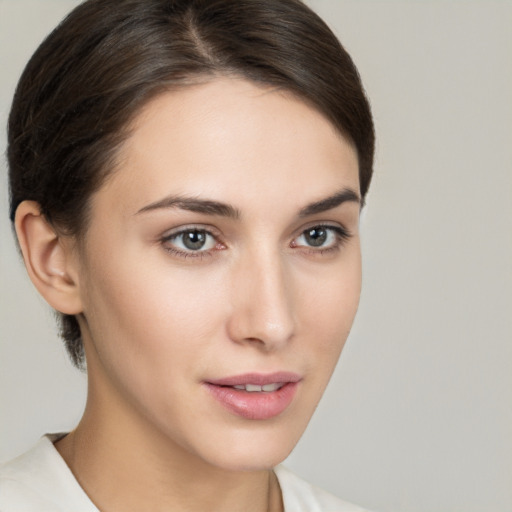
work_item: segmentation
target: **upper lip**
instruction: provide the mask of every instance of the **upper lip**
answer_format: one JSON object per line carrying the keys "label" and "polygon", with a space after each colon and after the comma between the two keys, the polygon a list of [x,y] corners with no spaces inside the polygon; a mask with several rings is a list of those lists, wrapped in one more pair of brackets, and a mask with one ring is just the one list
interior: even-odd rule
{"label": "upper lip", "polygon": [[296,373],[285,371],[276,372],[267,374],[259,373],[248,373],[240,375],[226,377],[207,381],[210,384],[221,386],[230,386],[251,384],[263,386],[263,385],[275,383],[294,383],[299,381],[303,378]]}

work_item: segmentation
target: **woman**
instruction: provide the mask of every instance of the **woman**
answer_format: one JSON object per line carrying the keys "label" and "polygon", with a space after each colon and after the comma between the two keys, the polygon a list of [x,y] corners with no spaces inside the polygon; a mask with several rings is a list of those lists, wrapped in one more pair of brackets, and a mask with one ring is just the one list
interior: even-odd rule
{"label": "woman", "polygon": [[370,109],[353,62],[324,23],[298,0],[89,0],[74,10],[33,55],[20,81],[9,118],[9,159],[12,217],[28,274],[41,295],[61,316],[61,332],[74,364],[88,369],[88,400],[82,420],[72,433],[45,436],[31,452],[4,466],[1,472],[0,510],[158,510],[261,511],[360,510],[310,485],[278,465],[289,454],[301,436],[329,380],[358,309],[361,275],[358,219],[371,180],[374,140]]}

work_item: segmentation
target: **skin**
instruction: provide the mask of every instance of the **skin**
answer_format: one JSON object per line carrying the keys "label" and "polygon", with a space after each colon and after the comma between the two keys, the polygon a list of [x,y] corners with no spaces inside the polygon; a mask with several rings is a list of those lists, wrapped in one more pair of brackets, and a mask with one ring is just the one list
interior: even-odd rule
{"label": "skin", "polygon": [[[79,315],[88,365],[89,389],[86,410],[78,427],[55,445],[88,495],[102,511],[177,510],[282,510],[280,490],[271,468],[285,459],[302,435],[334,369],[356,313],[361,285],[359,226],[360,202],[353,198],[320,212],[303,212],[306,207],[344,191],[359,192],[358,164],[355,150],[319,112],[289,94],[233,78],[220,78],[152,99],[136,119],[131,134],[120,151],[116,171],[93,197],[90,223],[82,249],[47,226],[35,203],[23,202],[17,212],[16,226],[29,273],[39,290],[56,310]],[[225,409],[205,390],[204,381],[252,372],[265,373],[289,370],[302,376],[293,401],[283,413],[269,420],[248,420]],[[214,201],[229,205],[237,217],[186,210],[177,205],[155,207],[168,196]],[[210,231],[205,251],[188,251],[177,233],[186,227]],[[312,247],[303,231],[322,225],[331,226],[324,246]],[[350,235],[344,240],[334,231],[338,227]]]}

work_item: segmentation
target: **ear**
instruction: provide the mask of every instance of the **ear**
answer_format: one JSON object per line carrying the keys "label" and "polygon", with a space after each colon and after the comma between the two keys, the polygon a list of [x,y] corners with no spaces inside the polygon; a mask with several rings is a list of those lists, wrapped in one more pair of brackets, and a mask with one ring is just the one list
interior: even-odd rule
{"label": "ear", "polygon": [[73,315],[79,314],[82,310],[82,305],[79,292],[78,279],[78,263],[77,256],[69,239],[60,236],[47,221],[41,213],[39,204],[33,201],[23,201],[16,210],[15,223],[15,228],[26,268],[31,280],[39,292],[52,307],[62,313]]}

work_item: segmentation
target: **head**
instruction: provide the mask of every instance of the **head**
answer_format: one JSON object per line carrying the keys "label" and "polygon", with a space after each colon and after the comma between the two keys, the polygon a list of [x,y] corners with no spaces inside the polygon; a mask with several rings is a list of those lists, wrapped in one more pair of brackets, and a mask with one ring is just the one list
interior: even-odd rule
{"label": "head", "polygon": [[[103,318],[98,310],[114,313],[129,309],[136,297],[109,310],[116,298],[97,306],[109,292],[97,284],[122,289],[124,264],[108,266],[108,256],[112,251],[102,226],[121,231],[120,219],[148,217],[169,207],[169,196],[185,211],[198,211],[192,204],[199,197],[203,212],[231,219],[206,231],[204,218],[181,219],[199,228],[187,232],[164,229],[168,220],[145,220],[151,239],[170,251],[194,252],[194,243],[201,249],[201,264],[188,256],[169,273],[177,302],[168,310],[166,305],[152,320],[158,324],[171,316],[171,329],[187,314],[202,327],[206,321],[203,312],[213,303],[222,305],[210,327],[203,329],[205,342],[218,336],[245,341],[257,355],[270,352],[264,341],[294,338],[294,319],[311,307],[308,301],[319,303],[323,291],[348,313],[324,332],[331,364],[325,368],[326,377],[315,385],[309,401],[314,409],[331,373],[353,319],[358,296],[359,253],[358,244],[346,263],[326,263],[311,282],[304,277],[320,267],[316,253],[297,263],[292,273],[267,252],[231,265],[204,261],[209,253],[219,260],[249,232],[282,241],[296,255],[315,238],[331,246],[345,236],[340,228],[305,233],[319,219],[312,205],[328,200],[362,205],[371,180],[374,145],[373,125],[369,107],[354,63],[325,24],[299,0],[88,0],[73,11],[40,46],[25,69],[17,89],[9,119],[8,144],[12,221],[29,201],[62,245],[77,256],[76,274],[65,279],[83,282],[79,297],[67,307],[56,306],[61,322],[61,332],[75,365],[84,365],[83,336],[89,340],[91,358],[108,363],[122,347],[101,338],[109,335],[108,317]],[[268,333],[251,332],[252,312],[234,319],[233,305],[242,298],[221,290],[256,287],[265,274],[270,278],[260,298],[275,319],[267,321]],[[282,211],[263,220],[251,206],[274,210],[281,204],[277,196],[265,193],[275,186],[297,201],[282,201]],[[153,325],[142,326],[146,310],[157,310],[158,293],[133,309],[142,312],[135,330],[153,330]],[[231,368],[210,368],[203,357],[197,361],[211,380],[222,379]],[[334,276],[345,267],[356,276],[338,282]],[[236,217],[254,219],[242,229],[231,226]],[[220,293],[204,294],[199,283],[208,281]],[[124,271],[131,274],[130,265],[146,256],[134,252]],[[125,326],[112,327],[112,337],[125,338]],[[164,188],[167,205],[162,206],[154,192]],[[140,275],[141,282],[159,278],[150,270]],[[332,290],[346,285],[350,299]],[[149,269],[162,268],[160,252]],[[280,272],[271,275],[265,267],[271,261]],[[134,352],[128,351],[126,366],[135,365]],[[265,371],[264,359],[256,355],[255,366]],[[308,222],[291,221],[293,209]],[[273,234],[266,230],[274,217],[278,219]],[[212,142],[209,137],[220,130],[226,135]],[[313,166],[324,164],[327,172],[316,172]],[[269,366],[280,370],[277,357]],[[318,288],[308,297],[304,290],[314,287]],[[274,137],[266,140],[264,125]],[[324,179],[324,186],[315,190],[315,183]],[[152,365],[158,361],[155,342]],[[340,165],[340,180],[332,171]],[[137,159],[152,154],[153,161]],[[250,262],[254,275],[243,266]],[[148,380],[136,384],[144,390]],[[305,425],[297,427],[297,440]],[[309,172],[301,163],[310,161]],[[198,140],[210,140],[208,148]],[[229,354],[237,365],[237,353]],[[240,163],[235,174],[234,158]],[[193,175],[187,169],[202,169]],[[112,323],[124,322],[111,316]],[[252,370],[248,362],[242,370]]]}

